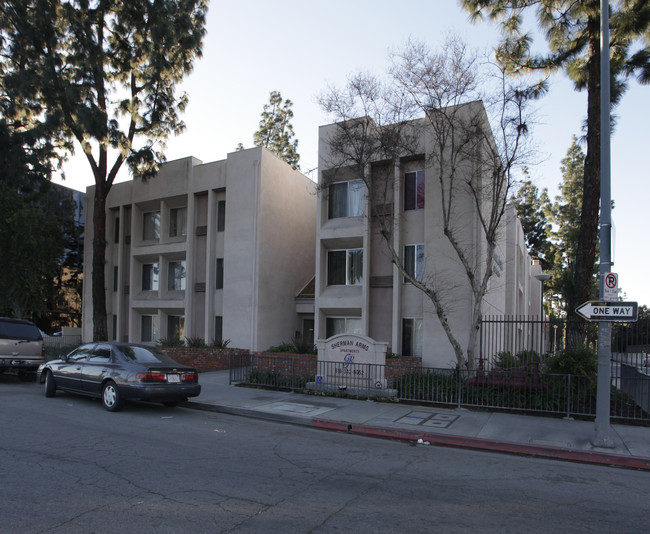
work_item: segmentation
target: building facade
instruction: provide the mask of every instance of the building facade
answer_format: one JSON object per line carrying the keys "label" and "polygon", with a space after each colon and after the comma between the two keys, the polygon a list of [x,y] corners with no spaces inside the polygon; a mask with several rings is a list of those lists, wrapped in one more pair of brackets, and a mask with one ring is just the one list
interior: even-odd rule
{"label": "building facade", "polygon": [[[207,342],[230,340],[229,346],[250,350],[262,350],[290,339],[303,330],[303,317],[296,311],[296,297],[314,276],[316,184],[265,149],[257,147],[229,154],[225,160],[205,164],[191,157],[165,163],[155,178],[146,182],[136,180],[115,184],[107,199],[107,236],[106,287],[109,336],[113,340],[148,343],[163,340],[198,338]],[[84,287],[84,306],[83,339],[92,340],[92,309],[91,276],[87,272]],[[85,266],[92,266],[93,208],[94,186],[88,188],[85,259]]]}
{"label": "building facade", "polygon": [[[358,167],[341,165],[331,147],[341,145],[331,141],[337,134],[338,124],[322,126],[319,132],[319,198],[318,202],[315,298],[315,335],[320,341],[341,333],[364,335],[389,344],[389,351],[402,355],[421,356],[425,366],[447,368],[456,364],[455,353],[429,298],[405,278],[395,265],[378,220],[384,214],[390,214],[392,248],[413,278],[435,287],[444,304],[448,319],[455,336],[463,349],[468,347],[474,299],[465,270],[444,231],[439,178],[431,165],[436,147],[432,141],[433,132],[424,119],[413,122],[413,130],[419,134],[411,151],[403,156],[367,162],[361,171]],[[503,219],[497,247],[493,254],[492,274],[482,306],[482,314],[527,314],[540,308],[539,282],[533,277],[537,272],[527,253],[522,229],[513,207],[509,207]],[[456,193],[451,224],[455,224],[455,235],[479,277],[486,262],[487,246],[480,236],[482,231],[474,198],[460,187]],[[379,202],[376,194],[371,204],[367,183],[387,191]],[[465,174],[475,172],[471,162],[466,162]],[[484,113],[481,102],[472,104],[479,114]],[[486,176],[477,176],[476,180],[488,180]]]}

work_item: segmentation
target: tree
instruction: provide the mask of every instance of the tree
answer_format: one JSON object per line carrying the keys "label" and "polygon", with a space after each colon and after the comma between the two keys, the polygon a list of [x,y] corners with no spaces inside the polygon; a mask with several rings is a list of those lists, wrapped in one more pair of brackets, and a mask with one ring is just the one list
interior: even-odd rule
{"label": "tree", "polygon": [[[591,293],[593,270],[596,258],[600,188],[600,0],[573,1],[568,0],[462,0],[462,4],[474,20],[486,17],[500,23],[504,39],[497,52],[500,62],[512,73],[540,70],[551,71],[562,69],[571,77],[577,90],[587,90],[587,123],[586,130],[587,152],[584,162],[582,207],[574,269],[576,300],[582,302],[588,300]],[[650,3],[645,0],[620,0],[610,7],[610,50],[611,100],[614,106],[625,92],[628,76],[635,75],[640,83],[650,83]],[[544,32],[549,49],[547,55],[537,55],[532,52],[532,36],[521,29],[525,13],[534,9],[540,29]]]}
{"label": "tree", "polygon": [[268,149],[295,169],[299,169],[299,156],[297,152],[298,140],[294,140],[294,130],[290,121],[293,117],[292,102],[288,99],[283,101],[280,91],[272,91],[270,94],[269,103],[264,105],[259,125],[259,129],[254,135],[254,144]]}
{"label": "tree", "polygon": [[558,295],[562,297],[563,309],[568,318],[582,302],[597,296],[598,284],[596,266],[592,264],[589,292],[585,300],[577,285],[577,281],[574,275],[579,252],[581,229],[581,219],[583,199],[584,167],[585,155],[577,139],[574,135],[566,156],[561,162],[562,182],[559,187],[560,194],[547,212],[547,216],[553,224],[554,229],[552,236],[556,250],[556,263],[550,285]]}
{"label": "tree", "polygon": [[0,22],[4,64],[3,82],[11,91],[21,110],[37,106],[66,140],[74,140],[80,145],[92,171],[95,185],[93,225],[94,231],[92,272],[93,338],[99,340],[108,338],[105,293],[106,199],[120,168],[126,162],[134,176],[146,179],[154,176],[163,157],[164,144],[170,135],[181,132],[184,126],[178,115],[187,104],[187,95],[176,96],[176,86],[192,68],[194,58],[201,55],[201,45],[205,30],[206,0],[6,0]]}
{"label": "tree", "polygon": [[[482,318],[482,308],[500,239],[506,205],[514,178],[513,173],[525,153],[524,142],[527,131],[527,104],[543,87],[508,87],[500,69],[496,84],[487,79],[476,56],[459,39],[449,38],[440,52],[432,53],[422,44],[410,42],[403,51],[393,54],[387,83],[367,74],[352,76],[344,89],[330,88],[320,96],[320,105],[335,121],[335,130],[328,142],[332,161],[327,162],[330,167],[362,177],[370,210],[369,223],[383,241],[392,261],[404,278],[421,291],[431,303],[454,351],[459,368],[475,369],[477,336]],[[381,163],[425,152],[422,139],[427,143],[427,172],[433,175],[429,182],[438,190],[428,198],[437,198],[442,221],[441,237],[448,244],[473,298],[471,317],[467,348],[462,347],[449,315],[458,296],[447,291],[446,273],[437,272],[436,261],[431,258],[422,277],[415,276],[397,246],[394,233],[400,211],[392,208],[395,199],[394,174],[390,167],[382,167]],[[467,239],[470,226],[465,202],[469,202],[480,235],[478,242]],[[486,109],[491,112],[496,133],[492,132]]]}
{"label": "tree", "polygon": [[542,270],[546,271],[552,267],[554,260],[554,251],[550,238],[551,228],[547,214],[550,210],[550,202],[546,187],[540,192],[536,186],[529,180],[524,180],[511,198],[521,222],[529,254],[540,261]]}
{"label": "tree", "polygon": [[0,312],[4,315],[33,318],[38,314],[46,311],[46,303],[52,287],[52,280],[58,271],[59,262],[63,254],[63,239],[55,217],[44,209],[43,195],[35,196],[24,194],[8,185],[5,181],[0,181],[0,248],[3,254],[3,267],[0,271]]}

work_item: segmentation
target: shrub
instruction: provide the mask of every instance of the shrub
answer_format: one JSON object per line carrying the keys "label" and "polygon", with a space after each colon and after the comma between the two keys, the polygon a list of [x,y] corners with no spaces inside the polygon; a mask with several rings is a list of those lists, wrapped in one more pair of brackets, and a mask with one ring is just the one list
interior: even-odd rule
{"label": "shrub", "polygon": [[273,353],[296,353],[296,349],[294,345],[290,343],[287,343],[283,341],[280,345],[276,346],[272,346],[267,349],[266,352]]}
{"label": "shrub", "polygon": [[227,348],[231,341],[230,339],[225,339],[221,338],[217,340],[213,339],[211,345],[211,347],[219,349],[223,349]]}
{"label": "shrub", "polygon": [[185,339],[185,343],[187,347],[192,348],[203,348],[207,346],[204,339],[200,337],[186,337]]}
{"label": "shrub", "polygon": [[297,354],[316,354],[317,352],[316,347],[313,343],[309,343],[302,339],[294,337],[292,340],[292,343]]}
{"label": "shrub", "polygon": [[184,341],[178,338],[161,338],[156,341],[156,345],[160,347],[171,348],[178,348],[186,346]]}
{"label": "shrub", "polygon": [[494,366],[499,368],[506,369],[521,367],[529,367],[535,364],[534,363],[539,361],[539,357],[536,351],[532,350],[524,350],[514,355],[508,351],[498,352],[494,360]]}
{"label": "shrub", "polygon": [[567,350],[548,357],[544,362],[544,372],[551,374],[565,374],[591,376],[596,376],[597,372],[597,355],[594,351],[585,348],[577,349]]}
{"label": "shrub", "polygon": [[517,357],[513,356],[511,352],[507,351],[502,351],[497,353],[494,361],[494,366],[505,369],[517,366]]}

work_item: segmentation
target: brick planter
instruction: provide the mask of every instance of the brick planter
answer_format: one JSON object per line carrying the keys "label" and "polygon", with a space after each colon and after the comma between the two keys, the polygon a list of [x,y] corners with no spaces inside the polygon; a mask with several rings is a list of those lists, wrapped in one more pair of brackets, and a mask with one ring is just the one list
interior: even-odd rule
{"label": "brick planter", "polygon": [[211,348],[207,348],[168,347],[162,349],[176,362],[196,368],[200,372],[204,372],[222,370],[229,370],[230,358],[231,354],[246,352],[238,349],[230,348],[223,349]]}

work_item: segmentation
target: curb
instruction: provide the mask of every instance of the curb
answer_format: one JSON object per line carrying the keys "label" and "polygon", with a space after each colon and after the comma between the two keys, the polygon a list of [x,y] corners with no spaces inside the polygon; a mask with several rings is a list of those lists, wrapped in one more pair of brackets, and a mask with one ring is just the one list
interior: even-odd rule
{"label": "curb", "polygon": [[649,458],[571,449],[565,449],[541,445],[530,445],[486,439],[423,433],[399,429],[342,423],[341,422],[315,418],[312,422],[312,426],[318,429],[359,435],[376,438],[402,441],[417,444],[422,440],[430,445],[471,450],[569,461],[588,464],[639,470],[650,471],[650,462]]}
{"label": "curb", "polygon": [[235,407],[190,401],[180,404],[184,407],[201,411],[208,411],[257,419],[301,426],[313,427],[312,419],[284,414],[272,413],[251,409]]}
{"label": "curb", "polygon": [[496,440],[418,432],[394,428],[355,424],[319,418],[308,418],[275,413],[270,413],[257,410],[191,401],[180,404],[186,408],[220,413],[312,428],[322,430],[345,433],[374,438],[400,441],[415,445],[421,440],[429,445],[478,451],[568,461],[579,463],[646,471],[650,471],[650,458],[630,456],[593,451],[587,451],[540,445],[522,444]]}

